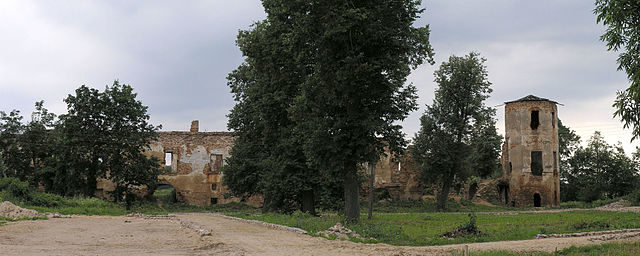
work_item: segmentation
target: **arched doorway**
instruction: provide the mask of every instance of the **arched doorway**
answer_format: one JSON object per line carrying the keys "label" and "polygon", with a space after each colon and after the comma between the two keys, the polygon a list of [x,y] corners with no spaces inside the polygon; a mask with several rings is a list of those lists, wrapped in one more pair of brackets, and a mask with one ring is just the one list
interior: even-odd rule
{"label": "arched doorway", "polygon": [[541,207],[541,198],[540,194],[536,193],[535,193],[533,197],[534,203],[534,207]]}
{"label": "arched doorway", "polygon": [[176,192],[175,188],[171,185],[167,184],[162,184],[157,187],[153,193],[153,196],[157,202],[161,205],[165,204],[172,204],[176,202]]}

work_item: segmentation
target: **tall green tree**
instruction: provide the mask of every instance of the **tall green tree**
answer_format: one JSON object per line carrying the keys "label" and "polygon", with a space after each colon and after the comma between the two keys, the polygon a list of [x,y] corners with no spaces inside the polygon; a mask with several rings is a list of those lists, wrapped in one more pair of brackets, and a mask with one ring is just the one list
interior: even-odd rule
{"label": "tall green tree", "polygon": [[560,187],[561,199],[564,201],[576,200],[576,191],[577,187],[569,184],[568,181],[571,178],[569,172],[571,168],[570,164],[570,160],[574,155],[574,154],[580,147],[581,140],[574,130],[569,127],[564,125],[562,121],[558,118],[558,128],[560,172]]}
{"label": "tall green tree", "polygon": [[617,70],[624,70],[631,83],[629,87],[623,91],[618,91],[616,100],[613,106],[617,109],[614,115],[620,118],[623,122],[625,128],[633,127],[632,140],[640,138],[640,3],[636,0],[596,0],[594,12],[597,16],[597,22],[601,23],[607,27],[606,31],[600,38],[607,46],[609,51],[620,52],[617,61],[619,65]]}
{"label": "tall green tree", "polygon": [[[418,8],[420,1],[407,0],[397,1],[300,1],[264,0],[263,4],[268,19],[256,25],[253,30],[240,37],[239,43],[248,63],[235,71],[244,73],[238,81],[249,81],[233,85],[235,77],[230,80],[238,103],[230,116],[230,126],[240,136],[234,147],[228,167],[237,162],[248,175],[234,178],[231,170],[227,171],[229,183],[242,184],[246,192],[269,191],[267,182],[274,179],[260,179],[266,175],[276,178],[286,177],[294,183],[281,183],[293,191],[308,191],[315,178],[320,176],[324,180],[343,181],[346,217],[351,221],[359,220],[358,192],[360,185],[357,172],[362,163],[377,160],[386,145],[397,151],[405,144],[400,127],[394,122],[404,119],[416,105],[415,87],[404,84],[411,69],[427,60],[432,62],[433,53],[428,41],[429,27],[416,28],[412,26],[422,10]],[[242,121],[235,123],[236,113],[250,113]],[[249,162],[251,155],[265,157],[265,161]],[[269,202],[287,191],[283,191],[266,197]],[[250,136],[243,139],[239,128],[245,129]],[[240,154],[245,154],[248,158],[240,160]],[[249,188],[249,184],[258,183],[257,187]],[[268,138],[276,138],[271,145]],[[310,197],[308,193],[303,193],[304,198]],[[296,152],[305,152],[301,157]],[[305,165],[299,165],[304,158]],[[322,173],[316,176],[317,169]]]}
{"label": "tall green tree", "polygon": [[471,153],[469,161],[471,165],[471,175],[485,178],[492,175],[501,174],[500,158],[501,149],[501,145],[503,141],[503,137],[497,132],[496,126],[495,109],[491,108],[488,108],[481,113],[486,116],[477,118],[477,123],[474,123],[470,140]]}
{"label": "tall green tree", "polygon": [[295,23],[278,12],[283,10],[266,8],[266,1],[265,8],[268,14],[266,20],[253,25],[251,30],[239,32],[237,43],[245,58],[245,62],[228,76],[228,83],[232,90],[236,104],[229,115],[228,128],[233,131],[236,138],[231,156],[223,168],[224,182],[235,195],[244,197],[256,194],[264,195],[264,211],[289,211],[298,209],[315,214],[315,192],[324,187],[325,181],[317,170],[309,167],[301,145],[301,139],[292,132],[295,125],[288,112],[294,100],[300,93],[300,85],[306,77],[305,67],[300,65],[299,54],[294,50],[298,42],[288,39]]}
{"label": "tall green tree", "polygon": [[298,43],[297,52],[301,53],[300,65],[309,69],[309,75],[301,85],[301,93],[292,107],[293,118],[296,122],[296,132],[304,138],[303,148],[312,165],[343,181],[345,207],[344,211],[347,221],[358,222],[360,215],[359,198],[360,180],[358,172],[365,162],[376,162],[384,151],[384,147],[388,145],[393,152],[400,152],[406,143],[400,126],[396,122],[405,119],[409,112],[416,109],[416,90],[414,86],[405,82],[412,69],[426,61],[432,63],[433,52],[429,40],[429,26],[414,27],[414,23],[423,11],[418,0],[390,1],[265,1],[265,7],[283,10],[283,14],[290,15],[295,24],[291,35]]}
{"label": "tall green tree", "polygon": [[60,159],[54,187],[60,192],[67,194],[82,194],[92,196],[96,188],[96,178],[102,178],[109,179],[115,183],[116,187],[114,196],[117,200],[132,199],[132,189],[144,185],[153,187],[160,172],[158,160],[154,158],[150,159],[143,155],[143,151],[147,149],[151,141],[156,138],[156,131],[160,128],[149,123],[149,117],[146,107],[137,99],[132,87],[125,84],[120,84],[116,79],[112,86],[107,86],[103,92],[83,85],[75,91],[75,95],[70,95],[64,100],[67,104],[68,114],[60,116],[61,149],[63,149],[59,154]]}
{"label": "tall green tree", "polygon": [[485,59],[480,57],[478,53],[473,52],[463,57],[452,56],[435,71],[435,81],[438,85],[433,103],[427,107],[425,112],[421,118],[421,128],[414,138],[414,145],[412,149],[412,154],[422,172],[422,183],[429,183],[437,182],[440,186],[437,197],[437,205],[439,209],[444,210],[451,187],[456,179],[463,179],[472,172],[475,160],[472,153],[474,149],[474,139],[477,135],[476,130],[496,130],[492,119],[496,111],[484,105],[484,101],[492,91],[490,87],[491,83],[487,80],[487,71],[484,65]]}
{"label": "tall green tree", "polygon": [[567,200],[579,200],[589,202],[601,199],[608,199],[626,195],[632,191],[638,179],[638,169],[635,163],[624,152],[621,145],[612,146],[607,143],[599,132],[595,132],[589,141],[586,147],[577,149],[574,154],[570,159],[570,168],[567,172]]}
{"label": "tall green tree", "polygon": [[36,186],[45,182],[45,173],[49,170],[48,162],[52,160],[53,155],[56,145],[54,128],[56,115],[48,111],[44,106],[44,101],[35,102],[35,111],[31,114],[31,119],[24,127],[23,133],[18,138],[18,142],[23,153],[29,163],[28,167],[22,171],[31,185]]}
{"label": "tall green tree", "polygon": [[19,137],[24,131],[24,126],[22,122],[23,117],[18,110],[14,110],[8,113],[0,111],[0,154],[2,154],[7,171],[5,175],[18,178],[22,180],[27,180],[27,176],[25,172],[23,172],[29,168],[29,162],[27,161],[27,157],[19,144]]}

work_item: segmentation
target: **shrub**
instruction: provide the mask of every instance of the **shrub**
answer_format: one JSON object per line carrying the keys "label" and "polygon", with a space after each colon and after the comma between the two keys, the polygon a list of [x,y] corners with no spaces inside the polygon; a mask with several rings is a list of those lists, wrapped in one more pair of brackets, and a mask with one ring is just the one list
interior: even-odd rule
{"label": "shrub", "polygon": [[484,233],[480,231],[476,223],[476,221],[477,217],[475,213],[471,213],[467,216],[469,216],[469,221],[465,223],[462,224],[455,229],[444,233],[440,236],[445,237],[452,238],[470,236],[475,236],[477,237],[486,235]]}
{"label": "shrub", "polygon": [[5,197],[20,201],[27,202],[31,200],[30,195],[31,197],[31,192],[29,186],[30,185],[26,182],[21,181],[14,177],[4,178],[0,179],[0,191],[5,191]]}

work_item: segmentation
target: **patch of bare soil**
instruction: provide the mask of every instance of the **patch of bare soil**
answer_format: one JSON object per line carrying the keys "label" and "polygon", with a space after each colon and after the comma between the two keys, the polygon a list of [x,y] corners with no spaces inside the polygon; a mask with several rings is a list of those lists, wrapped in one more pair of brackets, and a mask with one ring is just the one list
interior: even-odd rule
{"label": "patch of bare soil", "polygon": [[35,210],[25,209],[15,205],[12,203],[8,201],[3,201],[5,202],[0,203],[0,217],[14,219],[23,218],[27,218],[42,217],[45,215],[40,214],[36,211]]}
{"label": "patch of bare soil", "polygon": [[[209,236],[202,236],[195,231],[185,227],[177,220],[167,219],[147,219],[135,217],[87,216],[74,216],[70,218],[54,218],[46,220],[10,222],[0,227],[0,255],[209,255],[209,248],[214,248],[223,252],[226,246],[214,244]],[[233,255],[234,250],[230,250],[226,255]]]}

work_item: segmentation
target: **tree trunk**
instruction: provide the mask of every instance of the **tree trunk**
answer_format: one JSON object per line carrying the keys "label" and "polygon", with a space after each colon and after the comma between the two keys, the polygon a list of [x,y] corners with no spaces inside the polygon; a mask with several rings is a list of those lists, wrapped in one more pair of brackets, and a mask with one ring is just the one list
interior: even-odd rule
{"label": "tree trunk", "polygon": [[355,223],[359,222],[360,213],[359,200],[359,189],[360,185],[357,178],[357,169],[353,166],[348,166],[346,170],[344,181],[344,188],[345,210],[345,215],[346,219],[345,222],[350,223]]}
{"label": "tree trunk", "polygon": [[443,177],[443,180],[442,187],[438,194],[437,199],[437,206],[438,210],[442,211],[446,210],[446,203],[448,199],[448,195],[455,176],[455,172],[454,171],[450,171],[447,175]]}
{"label": "tree trunk", "polygon": [[95,168],[97,168],[94,166],[90,166],[88,171],[87,178],[87,187],[85,188],[85,192],[87,197],[93,197],[95,196],[95,192],[97,188],[97,172]]}
{"label": "tree trunk", "polygon": [[271,205],[271,199],[269,195],[265,194],[264,197],[263,201],[262,212],[263,214],[269,212]]}
{"label": "tree trunk", "polygon": [[306,190],[308,191],[303,191],[302,196],[302,211],[308,213],[312,215],[315,215],[315,198],[313,190]]}
{"label": "tree trunk", "polygon": [[372,215],[374,198],[374,191],[375,171],[375,164],[373,163],[369,163],[368,166],[370,171],[369,190],[369,204],[368,215],[368,219],[372,219]]}

